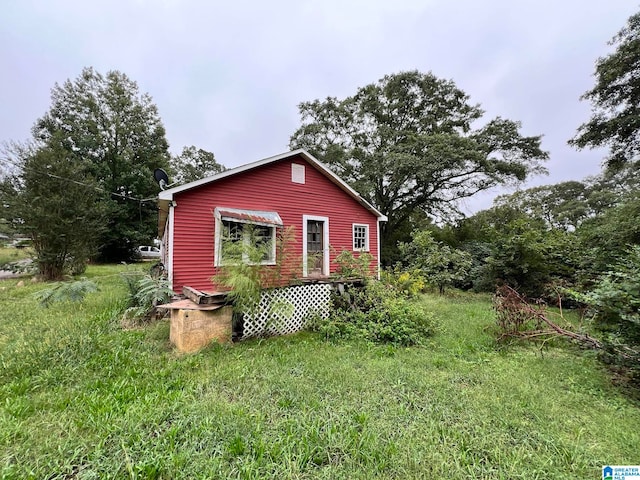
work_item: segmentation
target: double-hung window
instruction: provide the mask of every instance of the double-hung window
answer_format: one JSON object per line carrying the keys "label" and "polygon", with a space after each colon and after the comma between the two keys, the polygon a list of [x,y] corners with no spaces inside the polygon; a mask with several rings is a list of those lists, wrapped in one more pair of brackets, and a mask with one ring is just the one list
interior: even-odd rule
{"label": "double-hung window", "polygon": [[225,208],[218,207],[214,212],[216,222],[215,241],[215,266],[220,266],[239,263],[273,265],[276,261],[276,229],[282,225],[282,220],[276,212],[271,212]]}
{"label": "double-hung window", "polygon": [[352,228],[353,236],[353,251],[368,252],[369,250],[369,225],[365,224],[353,224]]}

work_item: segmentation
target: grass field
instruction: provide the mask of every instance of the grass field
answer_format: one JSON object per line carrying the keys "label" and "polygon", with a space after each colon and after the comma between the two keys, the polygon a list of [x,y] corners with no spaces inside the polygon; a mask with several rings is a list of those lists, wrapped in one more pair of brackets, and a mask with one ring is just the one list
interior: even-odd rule
{"label": "grass field", "polygon": [[115,267],[90,267],[88,272],[102,287],[80,306],[58,305],[46,310],[38,307],[32,296],[43,284],[16,288],[17,280],[0,281],[0,478],[92,479],[97,478],[177,478],[370,479],[374,478],[459,479],[597,479],[604,464],[638,464],[640,460],[640,408],[616,388],[591,354],[557,343],[541,349],[531,346],[496,347],[490,332],[493,316],[489,299],[481,296],[425,297],[423,301],[441,318],[442,328],[427,347],[406,349],[344,342],[335,345],[309,333],[209,348],[192,355],[177,355],[168,343],[169,325],[165,320],[141,329],[123,330],[116,316],[122,309],[125,290]]}
{"label": "grass field", "polygon": [[7,264],[21,260],[23,260],[30,257],[31,253],[31,249],[26,248],[24,249],[20,249],[13,247],[0,247],[0,269]]}

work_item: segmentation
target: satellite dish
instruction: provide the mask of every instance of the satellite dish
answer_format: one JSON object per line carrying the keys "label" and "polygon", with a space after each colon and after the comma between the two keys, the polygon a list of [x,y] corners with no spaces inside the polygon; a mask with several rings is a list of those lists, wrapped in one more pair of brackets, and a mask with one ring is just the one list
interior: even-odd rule
{"label": "satellite dish", "polygon": [[161,190],[163,190],[169,186],[169,178],[166,172],[161,168],[158,168],[154,170],[154,176],[155,180],[159,183]]}

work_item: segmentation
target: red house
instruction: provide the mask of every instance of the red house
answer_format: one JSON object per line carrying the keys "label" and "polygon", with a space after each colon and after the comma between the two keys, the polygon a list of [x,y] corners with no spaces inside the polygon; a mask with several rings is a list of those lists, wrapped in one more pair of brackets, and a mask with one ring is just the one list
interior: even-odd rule
{"label": "red house", "polygon": [[251,231],[251,240],[267,247],[260,263],[272,269],[283,268],[278,256],[283,253],[275,247],[277,234],[287,229],[290,233],[289,257],[299,259],[285,266],[287,275],[302,279],[327,277],[336,270],[335,257],[346,249],[356,256],[363,252],[369,252],[375,260],[372,268],[379,269],[379,221],[387,221],[384,216],[324,165],[304,150],[297,150],[264,159],[200,180],[162,191],[159,195],[159,231],[163,247],[162,258],[173,290],[179,293],[184,285],[205,291],[215,289],[215,277],[226,261],[238,261],[238,258],[229,259],[229,250],[224,246],[247,241],[247,232]]}

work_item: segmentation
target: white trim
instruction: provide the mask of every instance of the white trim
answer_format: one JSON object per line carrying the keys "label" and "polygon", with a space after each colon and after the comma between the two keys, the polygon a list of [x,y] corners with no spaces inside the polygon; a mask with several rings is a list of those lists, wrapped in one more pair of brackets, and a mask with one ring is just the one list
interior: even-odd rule
{"label": "white trim", "polygon": [[[221,231],[222,221],[225,217],[221,215],[220,211],[217,207],[214,211],[215,224],[214,233],[214,267],[219,267],[224,266],[221,256]],[[242,223],[250,225],[260,225],[269,228],[271,232],[271,259],[260,262],[260,265],[276,265],[277,261],[276,257],[277,253],[276,248],[276,231],[277,225],[258,222],[245,221],[233,218],[229,218],[228,221],[238,223]],[[248,242],[246,235],[245,235],[243,240]],[[243,258],[244,263],[247,258]]]}
{"label": "white trim", "polygon": [[302,224],[302,229],[303,271],[303,277],[308,277],[308,263],[307,240],[307,224],[309,220],[314,221],[320,221],[324,223],[323,232],[323,268],[322,275],[329,275],[329,262],[330,258],[329,241],[329,217],[309,215],[303,215]]}
{"label": "white trim", "polygon": [[174,250],[174,230],[175,214],[174,210],[176,206],[174,202],[169,203],[168,220],[168,236],[167,240],[168,244],[167,261],[168,265],[164,265],[167,270],[167,277],[170,289],[173,289],[173,272]]}
{"label": "white trim", "polygon": [[221,233],[221,227],[222,223],[220,215],[217,209],[214,212],[214,263],[214,267],[218,267],[221,266],[221,247],[220,243]]}
{"label": "white trim", "polygon": [[380,246],[380,221],[379,219],[376,223],[377,231],[377,279],[380,280],[381,278],[381,266],[380,259],[381,255]]}
{"label": "white trim", "polygon": [[332,171],[309,153],[303,149],[300,149],[280,154],[224,171],[215,175],[159,192],[159,200],[173,200],[174,194],[197,187],[265,165],[281,160],[299,155],[302,157],[339,187],[382,221],[386,221],[388,218],[369,203]]}
{"label": "white trim", "polygon": [[[357,223],[352,223],[352,250],[359,252],[370,252],[370,228],[369,224]],[[356,227],[365,227],[365,244],[363,248],[356,248],[355,243],[355,233]]]}

